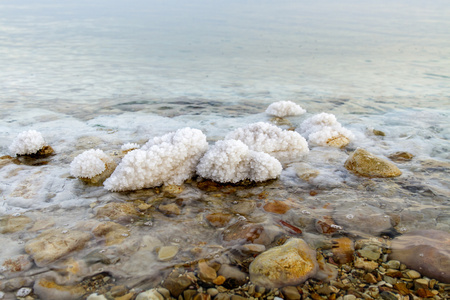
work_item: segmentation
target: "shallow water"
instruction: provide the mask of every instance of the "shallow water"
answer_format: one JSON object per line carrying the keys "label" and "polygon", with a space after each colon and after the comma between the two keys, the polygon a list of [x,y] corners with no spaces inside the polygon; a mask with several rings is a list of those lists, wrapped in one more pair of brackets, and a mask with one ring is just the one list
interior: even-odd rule
{"label": "shallow water", "polygon": [[[118,1],[79,1],[72,3],[53,1],[3,1],[0,5],[0,82],[0,137],[0,155],[9,155],[8,147],[18,133],[32,128],[40,131],[56,153],[45,165],[32,166],[10,163],[0,166],[1,215],[19,214],[30,217],[33,223],[24,231],[0,235],[2,260],[24,252],[24,244],[45,228],[58,228],[92,230],[89,224],[100,207],[109,202],[142,201],[152,205],[148,217],[125,224],[131,235],[118,246],[105,246],[100,239],[93,239],[85,249],[73,255],[81,259],[90,252],[101,249],[122,260],[109,270],[131,285],[148,275],[156,282],[161,279],[160,270],[173,265],[219,253],[229,248],[222,235],[226,229],[211,227],[205,218],[209,213],[222,212],[232,215],[230,224],[244,218],[250,222],[260,224],[275,235],[289,232],[278,220],[293,224],[309,234],[318,235],[313,220],[330,215],[346,232],[361,236],[377,236],[392,228],[401,233],[417,228],[450,231],[449,183],[450,51],[450,5],[445,1],[386,1],[375,3],[371,1],[216,1],[135,1],[132,5]],[[340,122],[357,137],[345,150],[314,147],[302,160],[285,163],[280,179],[262,184],[205,189],[199,186],[196,178],[186,183],[180,195],[153,189],[127,193],[111,193],[100,187],[87,186],[69,175],[69,165],[75,156],[90,148],[98,148],[110,153],[118,153],[122,144],[128,142],[145,143],[148,139],[186,126],[201,129],[212,144],[234,129],[254,122],[271,120],[264,112],[269,103],[282,100],[293,100],[307,110],[309,114],[288,118],[294,128],[309,116],[323,111],[335,114]],[[350,174],[343,166],[348,153],[361,146],[378,156],[386,157],[397,151],[407,151],[414,155],[413,161],[396,163],[404,175],[391,179],[366,179]],[[179,245],[182,250],[171,262],[158,262],[154,249],[145,248],[146,243],[158,245]],[[262,205],[273,200],[285,201],[292,209],[281,215],[265,212]],[[295,172],[296,162],[320,175],[309,181],[301,179]],[[158,205],[176,203],[182,210],[178,216],[165,216]],[[370,220],[357,217],[358,209],[372,216]],[[385,136],[373,135],[373,129],[384,131]],[[135,263],[143,260],[147,262],[145,266]],[[148,274],[148,266],[152,267],[154,274]]]}

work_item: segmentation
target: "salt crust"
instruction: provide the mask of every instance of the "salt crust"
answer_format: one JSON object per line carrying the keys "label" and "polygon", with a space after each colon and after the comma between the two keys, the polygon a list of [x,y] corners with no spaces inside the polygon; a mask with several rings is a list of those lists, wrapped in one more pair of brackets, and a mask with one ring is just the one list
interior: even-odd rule
{"label": "salt crust", "polygon": [[138,149],[140,147],[139,144],[135,143],[126,143],[121,146],[121,151],[127,151],[135,149]]}
{"label": "salt crust", "polygon": [[243,128],[239,128],[228,134],[225,138],[226,140],[231,139],[240,140],[252,150],[260,152],[264,152],[269,154],[280,160],[297,158],[309,152],[308,145],[304,137],[302,137],[298,132],[284,130],[274,125],[263,122],[257,122],[249,125]]}
{"label": "salt crust", "polygon": [[302,107],[291,101],[281,101],[270,104],[266,110],[266,113],[273,116],[280,117],[293,116],[300,115],[306,113],[306,110],[302,108]]}
{"label": "salt crust", "polygon": [[37,153],[40,150],[47,145],[41,133],[35,130],[29,130],[21,133],[15,138],[9,148],[10,152],[16,155],[28,155]]}
{"label": "salt crust", "polygon": [[349,130],[343,127],[336,119],[335,115],[327,113],[322,112],[307,119],[302,123],[299,130],[302,135],[308,137],[308,142],[314,145],[323,146],[327,146],[327,142],[339,136],[343,136],[350,140],[354,139],[353,133]]}
{"label": "salt crust", "polygon": [[242,142],[237,140],[225,140],[219,141],[211,147],[201,159],[197,167],[197,173],[201,176],[205,178],[224,183],[228,182],[235,183],[247,179],[258,182],[276,178],[281,174],[282,168],[281,163],[275,158],[266,153],[250,150],[249,147]]}
{"label": "salt crust", "polygon": [[92,149],[84,152],[79,155],[74,159],[70,165],[70,171],[71,175],[80,178],[92,178],[102,173],[106,168],[106,164],[112,163],[113,159],[109,155],[105,154],[102,150],[98,149]]}
{"label": "salt crust", "polygon": [[140,148],[127,153],[124,157],[122,161],[110,177],[104,183],[105,188],[112,191],[119,191],[134,190],[153,187],[165,184],[179,185],[192,176],[195,172],[195,168],[199,160],[208,148],[206,137],[200,130],[187,127],[160,137],[156,137],[150,140]]}

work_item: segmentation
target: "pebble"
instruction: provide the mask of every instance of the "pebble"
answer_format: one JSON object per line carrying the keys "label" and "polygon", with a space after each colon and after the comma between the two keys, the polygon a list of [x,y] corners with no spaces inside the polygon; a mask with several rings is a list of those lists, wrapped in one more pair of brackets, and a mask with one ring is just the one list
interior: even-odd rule
{"label": "pebble", "polygon": [[343,300],[356,300],[356,296],[352,295],[345,295],[343,298]]}
{"label": "pebble", "polygon": [[158,293],[156,289],[152,289],[148,290],[139,294],[138,295],[135,300],[164,300],[164,297],[159,293]]}
{"label": "pebble", "polygon": [[221,285],[225,282],[226,278],[224,276],[220,275],[216,277],[213,281],[213,283],[220,286]]}
{"label": "pebble", "polygon": [[366,261],[361,258],[356,258],[355,263],[354,261],[354,266],[359,269],[363,269],[369,272],[371,272],[377,268],[379,264],[374,261]]}
{"label": "pebble", "polygon": [[386,263],[387,267],[393,269],[397,270],[399,269],[401,264],[400,261],[396,260],[391,260]]}
{"label": "pebble", "polygon": [[25,297],[29,295],[32,291],[32,289],[27,287],[22,287],[24,288],[20,288],[16,293],[16,296],[19,297]]}
{"label": "pebble", "polygon": [[381,254],[381,253],[378,247],[372,247],[370,248],[365,248],[357,251],[357,253],[361,256],[370,260],[375,261],[379,259]]}
{"label": "pebble", "polygon": [[35,282],[33,289],[34,293],[39,296],[40,299],[53,300],[59,300],[63,299],[68,300],[73,300],[81,298],[86,292],[85,288],[80,286],[62,285],[57,284],[55,281],[43,278]]}
{"label": "pebble", "polygon": [[414,281],[414,285],[415,289],[417,289],[422,288],[427,289],[429,285],[429,280],[428,280],[424,278],[420,278],[415,280]]}
{"label": "pebble", "polygon": [[249,267],[250,279],[254,284],[273,288],[300,284],[317,273],[319,267],[316,258],[316,251],[310,248],[308,244],[301,239],[293,238],[287,241],[284,245],[272,248],[258,255]]}
{"label": "pebble", "polygon": [[219,294],[219,291],[217,289],[213,288],[209,288],[208,290],[207,288],[207,293],[212,297],[217,296],[215,295]]}
{"label": "pebble", "polygon": [[411,279],[417,279],[421,277],[421,274],[418,272],[414,270],[408,270],[406,273],[407,277]]}
{"label": "pebble", "polygon": [[164,246],[159,249],[158,254],[158,260],[163,261],[169,261],[174,258],[177,254],[179,250],[179,247],[174,245],[170,245],[172,246]]}
{"label": "pebble", "polygon": [[177,297],[181,294],[190,286],[192,282],[190,278],[186,275],[181,275],[178,271],[174,271],[166,278],[163,284],[163,287],[170,291],[170,294],[175,297]]}
{"label": "pebble", "polygon": [[96,293],[94,293],[90,295],[85,299],[88,300],[107,300],[107,298],[103,295],[99,295]]}
{"label": "pebble", "polygon": [[215,300],[230,300],[231,296],[229,294],[223,293],[219,293],[219,295],[218,293],[214,299]]}
{"label": "pebble", "polygon": [[199,272],[199,278],[207,282],[211,282],[217,278],[217,274],[215,270],[208,265],[205,260],[200,260],[198,264]]}
{"label": "pebble", "polygon": [[171,204],[161,205],[158,207],[160,211],[164,214],[168,216],[173,215],[179,215],[181,214],[181,210],[179,206],[178,205],[174,203],[169,203]]}
{"label": "pebble", "polygon": [[281,289],[282,294],[284,295],[285,299],[290,300],[297,300],[301,299],[301,296],[298,290],[295,286],[286,286]]}
{"label": "pebble", "polygon": [[284,214],[291,209],[289,205],[288,205],[282,201],[275,200],[273,201],[268,203],[263,206],[265,207],[263,207],[266,212],[269,212],[277,214]]}

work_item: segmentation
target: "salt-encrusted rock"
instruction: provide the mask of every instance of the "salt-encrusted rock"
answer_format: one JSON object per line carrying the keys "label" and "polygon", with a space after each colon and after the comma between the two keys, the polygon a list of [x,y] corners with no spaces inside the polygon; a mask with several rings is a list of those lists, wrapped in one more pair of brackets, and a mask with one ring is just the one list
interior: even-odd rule
{"label": "salt-encrusted rock", "polygon": [[303,114],[307,111],[297,104],[291,101],[278,101],[280,102],[276,102],[269,105],[265,112],[270,115],[276,116],[277,117],[281,117],[294,116]]}
{"label": "salt-encrusted rock", "polygon": [[359,175],[369,177],[393,177],[400,176],[402,173],[395,164],[385,159],[380,158],[361,148],[359,148],[351,154],[346,161],[344,165],[348,170],[353,172]]}
{"label": "salt-encrusted rock", "polygon": [[280,175],[282,170],[281,164],[278,160],[266,153],[253,151],[246,145],[240,141],[236,140],[227,140],[223,141],[219,141],[207,151],[200,161],[197,167],[197,173],[204,178],[224,183],[229,182],[236,183],[247,179],[258,182],[274,179]]}
{"label": "salt-encrusted rock", "polygon": [[302,135],[307,137],[309,143],[313,145],[322,146],[330,146],[339,148],[347,145],[350,141],[354,139],[354,136],[352,132],[341,125],[333,114],[324,113],[320,113],[309,118],[302,123],[299,129],[299,131]]}
{"label": "salt-encrusted rock", "polygon": [[406,265],[410,268],[420,272],[422,274],[429,277],[446,283],[450,283],[450,233],[437,230],[419,230],[410,232],[396,238],[392,242],[392,252],[389,258],[398,260]]}
{"label": "salt-encrusted rock", "polygon": [[91,239],[91,235],[88,233],[76,230],[67,230],[59,228],[60,229],[51,229],[44,232],[35,238],[29,241],[25,246],[25,251],[32,256],[36,264],[41,267],[53,262],[71,252],[84,248],[86,242]]}
{"label": "salt-encrusted rock", "polygon": [[224,138],[227,140],[239,140],[248,146],[250,150],[267,153],[280,160],[289,160],[299,158],[303,156],[309,152],[308,144],[305,139],[301,135],[294,131],[283,130],[277,126],[267,123],[259,122],[257,123],[251,124],[243,128],[239,128],[229,134]]}
{"label": "salt-encrusted rock", "polygon": [[14,155],[28,155],[37,154],[39,150],[43,149],[47,145],[41,133],[34,130],[29,130],[21,133],[15,138],[9,148],[10,152]]}
{"label": "salt-encrusted rock", "polygon": [[33,289],[34,293],[39,296],[40,299],[53,300],[59,300],[63,299],[72,300],[80,299],[87,292],[84,288],[79,285],[73,286],[60,285],[56,283],[53,279],[41,278],[34,283]]}
{"label": "salt-encrusted rock", "polygon": [[180,185],[187,179],[194,175],[196,166],[208,147],[206,137],[200,130],[188,128],[184,128],[160,137],[156,137],[149,141],[139,149],[134,150],[126,154],[122,161],[111,176],[104,183],[105,188],[112,191],[138,190],[138,189],[154,187],[164,184],[169,184]]}
{"label": "salt-encrusted rock", "polygon": [[257,256],[253,262],[249,265],[250,280],[255,284],[270,288],[277,288],[285,286],[300,284],[317,273],[319,267],[316,258],[316,252],[312,249],[301,239],[289,239],[284,245],[272,248]]}
{"label": "salt-encrusted rock", "polygon": [[121,146],[121,149],[122,153],[126,153],[139,148],[140,146],[136,143],[126,143]]}
{"label": "salt-encrusted rock", "polygon": [[76,177],[88,183],[94,184],[101,183],[110,176],[116,167],[116,164],[112,158],[99,149],[90,149],[92,150],[85,151],[79,155],[75,157],[70,166],[70,171],[71,175]]}

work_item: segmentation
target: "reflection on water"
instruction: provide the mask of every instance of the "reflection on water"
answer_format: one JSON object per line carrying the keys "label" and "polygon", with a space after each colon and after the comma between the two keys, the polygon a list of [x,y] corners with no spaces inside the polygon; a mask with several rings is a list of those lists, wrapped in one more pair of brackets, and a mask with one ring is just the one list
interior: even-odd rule
{"label": "reflection on water", "polygon": [[[156,286],[173,267],[206,258],[221,259],[244,244],[259,243],[269,248],[286,236],[302,236],[313,246],[320,247],[330,242],[330,236],[320,232],[318,222],[333,220],[334,236],[341,234],[355,238],[381,236],[392,237],[417,229],[436,229],[450,233],[449,182],[449,114],[450,74],[449,5],[444,1],[423,2],[319,1],[217,1],[136,1],[132,4],[119,1],[79,1],[71,3],[48,1],[3,1],[0,5],[0,54],[2,58],[0,97],[0,154],[6,156],[13,138],[23,130],[35,129],[41,132],[57,154],[33,167],[4,157],[0,161],[1,261],[25,253],[24,246],[45,230],[57,228],[58,233],[87,232],[90,236],[84,247],[52,262],[49,266],[60,284],[75,284],[90,275],[108,271],[120,284],[142,288]],[[201,129],[212,143],[236,128],[260,121],[271,121],[264,111],[271,102],[291,99],[309,111],[307,116],[294,117],[280,123],[282,127],[297,127],[310,115],[324,111],[336,114],[339,121],[357,137],[346,149],[313,148],[302,160],[286,162],[280,179],[261,184],[221,185],[193,178],[180,187],[162,187],[125,193],[110,193],[100,187],[86,185],[69,176],[69,165],[75,156],[88,149],[99,148],[118,158],[120,146],[127,142],[145,143],[148,139],[186,126]],[[393,159],[404,175],[391,179],[373,179],[358,177],[348,172],[343,165],[349,153],[361,146],[376,155]],[[49,270],[29,262],[23,278]],[[83,265],[71,277],[61,270],[74,263]],[[399,150],[413,154],[411,161],[392,158]],[[16,277],[2,270],[2,279]],[[284,213],[267,210],[273,204]],[[121,204],[110,211],[106,205]]]}

